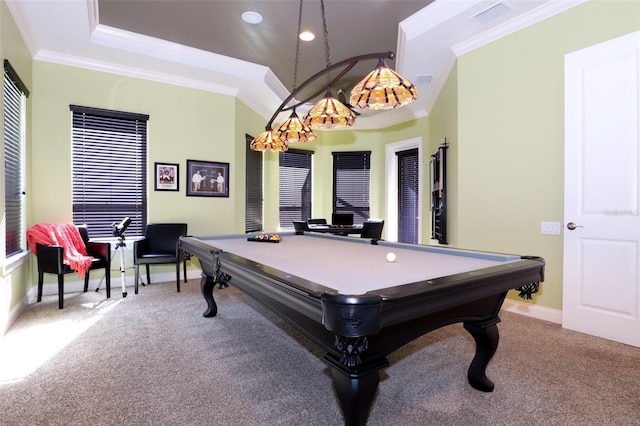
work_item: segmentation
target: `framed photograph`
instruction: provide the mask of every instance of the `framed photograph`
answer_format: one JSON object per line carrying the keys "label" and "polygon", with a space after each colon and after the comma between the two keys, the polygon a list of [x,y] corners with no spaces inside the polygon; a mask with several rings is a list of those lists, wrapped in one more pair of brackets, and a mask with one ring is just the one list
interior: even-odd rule
{"label": "framed photograph", "polygon": [[156,162],[155,165],[155,191],[179,191],[179,164]]}
{"label": "framed photograph", "polygon": [[214,162],[194,160],[187,160],[187,187],[186,196],[193,196],[216,197],[229,197],[229,163]]}

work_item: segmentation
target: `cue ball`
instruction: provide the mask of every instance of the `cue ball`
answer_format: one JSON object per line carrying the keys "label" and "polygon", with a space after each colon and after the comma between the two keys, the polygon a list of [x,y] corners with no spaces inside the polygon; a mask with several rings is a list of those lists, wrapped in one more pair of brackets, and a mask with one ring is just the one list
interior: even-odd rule
{"label": "cue ball", "polygon": [[386,260],[391,263],[395,262],[396,258],[396,257],[395,253],[391,252],[388,252],[386,255]]}

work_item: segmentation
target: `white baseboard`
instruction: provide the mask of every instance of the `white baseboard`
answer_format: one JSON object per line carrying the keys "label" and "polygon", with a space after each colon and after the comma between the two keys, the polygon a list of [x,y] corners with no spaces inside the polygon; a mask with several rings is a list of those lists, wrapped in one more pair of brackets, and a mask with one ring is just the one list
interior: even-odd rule
{"label": "white baseboard", "polygon": [[562,311],[560,310],[516,301],[509,299],[505,299],[502,309],[509,312],[515,313],[558,324],[562,324]]}
{"label": "white baseboard", "polygon": [[8,313],[4,314],[0,314],[0,338],[7,332],[10,327],[17,319],[26,309],[27,305],[27,296],[26,296],[18,302]]}

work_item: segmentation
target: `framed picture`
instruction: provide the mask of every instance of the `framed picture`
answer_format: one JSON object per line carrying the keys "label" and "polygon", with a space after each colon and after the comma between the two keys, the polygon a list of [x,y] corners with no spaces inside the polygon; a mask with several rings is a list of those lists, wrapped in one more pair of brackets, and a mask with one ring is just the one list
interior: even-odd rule
{"label": "framed picture", "polygon": [[193,196],[216,197],[229,197],[229,163],[214,162],[194,160],[187,160],[187,187],[186,196]]}
{"label": "framed picture", "polygon": [[155,165],[155,191],[179,191],[179,164],[156,162]]}

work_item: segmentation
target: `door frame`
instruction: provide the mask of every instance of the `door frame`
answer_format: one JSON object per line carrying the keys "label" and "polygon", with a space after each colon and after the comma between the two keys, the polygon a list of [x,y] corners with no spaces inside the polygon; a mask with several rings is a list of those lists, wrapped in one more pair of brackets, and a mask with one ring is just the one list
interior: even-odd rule
{"label": "door frame", "polygon": [[422,244],[423,226],[422,214],[423,210],[423,177],[424,173],[423,156],[423,142],[422,137],[418,137],[388,144],[385,147],[385,173],[386,177],[385,206],[385,225],[386,231],[385,236],[388,241],[398,242],[398,225],[399,221],[398,216],[398,165],[396,152],[417,148],[418,150],[418,163],[419,169],[418,210],[420,213],[418,220],[418,244]]}

